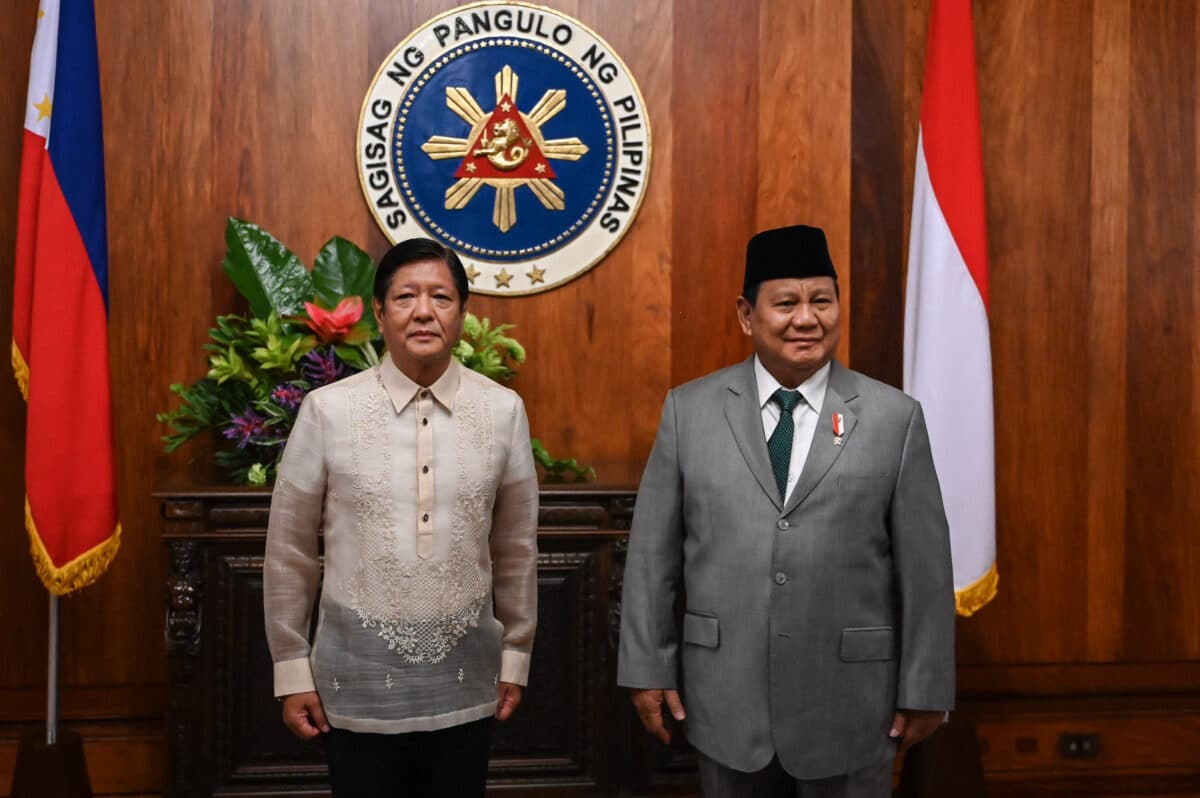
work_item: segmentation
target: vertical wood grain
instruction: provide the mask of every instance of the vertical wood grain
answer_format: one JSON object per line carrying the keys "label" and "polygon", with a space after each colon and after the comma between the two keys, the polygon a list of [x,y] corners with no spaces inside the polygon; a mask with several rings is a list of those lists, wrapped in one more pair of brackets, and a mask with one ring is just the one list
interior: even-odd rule
{"label": "vertical wood grain", "polygon": [[734,302],[741,291],[746,243],[756,224],[757,137],[753,130],[759,107],[759,10],[758,5],[678,0],[673,3],[674,23],[671,112],[673,122],[671,191],[673,204],[671,227],[672,348],[671,383],[677,385],[747,357],[751,348],[735,323]]}
{"label": "vertical wood grain", "polygon": [[[1084,391],[1087,379],[1087,300],[1090,211],[1084,193],[1089,182],[1091,114],[1090,2],[1045,4],[1034,0],[986,4],[976,20],[983,137],[990,258],[990,316],[995,387],[998,559],[1002,587],[994,606],[962,626],[960,652],[965,662],[1072,661],[1085,656],[1086,535],[1086,487],[1080,477],[1087,449]],[[1026,612],[1050,611],[1056,623],[1020,623]]]}
{"label": "vertical wood grain", "polygon": [[[1200,597],[1194,572],[1186,570],[1195,560],[1198,501],[1194,476],[1200,430],[1196,425],[1193,379],[1189,380],[1196,327],[1193,299],[1195,282],[1196,122],[1195,2],[1133,2],[1130,29],[1131,51],[1139,56],[1131,77],[1129,178],[1128,303],[1128,424],[1132,437],[1129,449],[1127,550],[1135,555],[1125,558],[1125,655],[1133,659],[1152,660],[1199,652]],[[1152,434],[1159,415],[1166,415],[1163,435]]]}
{"label": "vertical wood grain", "polygon": [[764,0],[759,7],[757,150],[757,183],[754,231],[801,223],[823,228],[839,278],[842,334],[838,354],[844,363],[849,357],[851,336],[852,270],[850,266],[850,154],[852,5],[838,0]]}
{"label": "vertical wood grain", "polygon": [[1125,597],[1124,562],[1125,556],[1127,456],[1129,436],[1126,415],[1128,324],[1126,299],[1129,197],[1130,39],[1130,7],[1126,1],[1097,4],[1093,26],[1092,133],[1090,196],[1091,220],[1091,257],[1088,300],[1090,305],[1086,420],[1088,432],[1087,463],[1087,656],[1090,661],[1115,661],[1121,650],[1121,626]]}
{"label": "vertical wood grain", "polygon": [[12,337],[12,300],[18,188],[20,174],[30,52],[36,25],[38,3],[34,0],[21,0],[6,11],[6,23],[0,27],[0,47],[7,69],[0,71],[0,344],[3,354],[0,369],[0,464],[0,601],[0,631],[0,638],[19,642],[19,651],[28,651],[27,655],[0,658],[0,685],[24,685],[44,681],[45,666],[47,598],[33,571],[24,523],[24,491],[25,405],[8,363]]}
{"label": "vertical wood grain", "polygon": [[905,7],[899,3],[884,4],[860,0],[854,4],[853,77],[851,132],[851,256],[849,268],[854,277],[853,327],[862,333],[851,339],[850,360],[854,368],[897,387],[902,384],[902,347],[898,346],[903,334],[904,219],[911,204],[911,193],[904,195],[904,173],[907,156],[904,146],[907,121],[905,117]]}
{"label": "vertical wood grain", "polygon": [[[1192,293],[1192,308],[1190,338],[1192,347],[1191,368],[1191,425],[1193,436],[1200,434],[1200,344],[1200,322],[1196,317],[1200,310],[1200,280],[1193,269],[1191,273]],[[1192,264],[1200,263],[1200,236],[1194,233],[1200,230],[1200,196],[1195,195],[1200,191],[1200,103],[1194,103],[1193,172],[1192,227],[1193,233]],[[1194,658],[1200,655],[1200,597],[1193,586],[1188,592],[1190,603],[1183,628],[1185,636],[1184,644],[1178,648],[1180,657]],[[1182,466],[1184,483],[1194,486],[1200,485],[1200,447],[1192,446],[1189,451],[1190,459]],[[1185,537],[1183,573],[1200,573],[1200,546],[1196,545],[1194,537]],[[1193,51],[1200,42],[1200,7],[1196,12]],[[1196,58],[1194,74],[1195,86],[1200,86],[1200,58]],[[1192,494],[1193,512],[1200,509],[1193,490]]]}

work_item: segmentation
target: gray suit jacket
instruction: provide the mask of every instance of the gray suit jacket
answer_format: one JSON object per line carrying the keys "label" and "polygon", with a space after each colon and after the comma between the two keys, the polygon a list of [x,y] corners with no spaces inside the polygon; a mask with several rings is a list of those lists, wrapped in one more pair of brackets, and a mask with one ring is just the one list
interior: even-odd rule
{"label": "gray suit jacket", "polygon": [[[824,405],[803,471],[785,507],[781,504],[769,461],[751,359],[672,390],[666,399],[657,437],[638,492],[625,573],[618,682],[630,688],[676,688],[680,663],[687,735],[694,746],[723,765],[742,771],[759,770],[777,753],[785,769],[796,778],[813,779],[849,772],[887,759],[896,748],[887,735],[895,709],[949,710],[954,698],[954,599],[948,531],[920,404],[899,391],[833,363]],[[843,413],[845,428],[841,444],[835,444],[831,420],[834,412]],[[681,592],[687,597],[680,635],[672,606]]]}

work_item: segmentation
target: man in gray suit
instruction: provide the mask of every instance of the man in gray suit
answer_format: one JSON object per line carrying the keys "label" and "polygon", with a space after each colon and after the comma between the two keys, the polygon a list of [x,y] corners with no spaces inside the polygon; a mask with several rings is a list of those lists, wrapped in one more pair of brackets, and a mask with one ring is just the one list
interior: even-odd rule
{"label": "man in gray suit", "polygon": [[[839,293],[824,234],[817,228],[797,226],[759,233],[749,242],[743,293],[736,302],[740,326],[754,342],[754,357],[670,391],[638,494],[625,573],[618,682],[629,688],[643,725],[665,743],[670,740],[670,717],[686,724],[687,738],[697,750],[704,796],[778,796],[877,798],[889,795],[894,754],[936,730],[954,703],[954,604],[948,531],[921,408],[916,400],[833,361],[839,337]],[[676,629],[676,602],[686,596],[681,632]]]}

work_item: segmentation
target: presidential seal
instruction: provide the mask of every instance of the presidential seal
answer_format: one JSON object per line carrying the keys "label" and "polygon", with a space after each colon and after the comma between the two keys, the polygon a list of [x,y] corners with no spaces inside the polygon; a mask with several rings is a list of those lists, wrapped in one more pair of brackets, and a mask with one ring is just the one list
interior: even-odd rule
{"label": "presidential seal", "polygon": [[423,235],[440,241],[461,254],[474,292],[502,295],[531,294],[561,285],[591,268],[616,246],[632,224],[645,193],[650,167],[650,128],[643,98],[629,70],[608,44],[577,20],[551,9],[520,3],[484,2],[465,6],[430,20],[397,45],[375,75],[361,110],[357,154],[362,190],[376,220],[392,242]]}

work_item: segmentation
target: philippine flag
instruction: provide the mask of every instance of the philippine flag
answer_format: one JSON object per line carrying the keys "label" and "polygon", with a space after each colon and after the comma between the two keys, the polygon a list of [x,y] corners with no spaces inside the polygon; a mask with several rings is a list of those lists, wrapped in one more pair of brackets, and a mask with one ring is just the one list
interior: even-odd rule
{"label": "philippine flag", "polygon": [[108,303],[108,268],[105,197],[97,44],[93,0],[41,0],[31,59],[18,207],[12,359],[14,371],[27,402],[26,479],[26,523],[37,573],[49,591],[59,596],[90,584],[107,569],[119,546],[107,329]]}
{"label": "philippine flag", "polygon": [[904,390],[922,403],[951,533],[956,603],[960,615],[971,615],[996,595],[993,395],[988,310],[988,277],[983,172],[971,0],[933,0],[930,16],[915,174],[905,309],[904,352]]}

